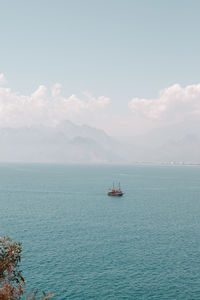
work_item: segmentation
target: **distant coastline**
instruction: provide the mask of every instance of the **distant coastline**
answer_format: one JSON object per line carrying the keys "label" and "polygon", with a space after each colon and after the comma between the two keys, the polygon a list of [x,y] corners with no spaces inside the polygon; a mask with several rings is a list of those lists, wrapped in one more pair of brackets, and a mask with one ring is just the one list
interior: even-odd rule
{"label": "distant coastline", "polygon": [[137,162],[133,162],[132,164],[137,165],[159,165],[166,166],[164,165],[169,166],[200,166],[200,161],[199,163],[187,162],[179,161],[181,162],[177,161],[163,162],[147,161],[135,161]]}

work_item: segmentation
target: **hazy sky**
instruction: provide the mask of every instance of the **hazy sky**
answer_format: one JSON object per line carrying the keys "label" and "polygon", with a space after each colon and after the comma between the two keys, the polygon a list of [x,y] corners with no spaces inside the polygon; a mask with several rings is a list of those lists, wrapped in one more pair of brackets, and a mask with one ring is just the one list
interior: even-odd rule
{"label": "hazy sky", "polygon": [[200,20],[199,16],[200,8],[200,1],[196,0],[136,0],[44,0],[4,1],[0,0],[0,85],[0,127],[32,125],[40,123],[56,124],[65,119],[80,123],[85,123],[102,128],[113,134],[130,134],[151,126],[160,126],[161,122],[171,123],[181,120],[188,116],[200,114],[200,62],[199,58],[200,48]]}

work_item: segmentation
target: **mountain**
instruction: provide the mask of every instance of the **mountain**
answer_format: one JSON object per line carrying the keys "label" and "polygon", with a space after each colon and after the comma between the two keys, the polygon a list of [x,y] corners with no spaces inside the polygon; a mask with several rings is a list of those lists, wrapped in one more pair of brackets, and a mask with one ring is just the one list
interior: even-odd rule
{"label": "mountain", "polygon": [[174,161],[178,162],[183,161],[183,162],[200,163],[200,121],[196,119],[161,127],[151,130],[145,134],[136,136],[120,142],[106,134],[103,130],[98,129],[85,125],[78,125],[68,121],[62,123],[55,127],[42,126],[14,128],[0,128],[0,162],[33,162],[76,163],[132,163],[140,161],[147,162],[169,162]]}
{"label": "mountain", "polygon": [[187,121],[173,124],[173,125],[164,126],[151,130],[145,134],[131,138],[128,143],[129,155],[130,161],[132,155],[132,161],[168,162],[174,161],[178,162],[182,161],[183,162],[200,163],[200,122],[197,118],[193,120]]}
{"label": "mountain", "polygon": [[117,150],[120,144],[101,130],[84,125],[77,125],[69,121],[66,121],[55,127],[38,126],[33,127],[9,128],[4,128],[0,129],[0,161],[3,162],[61,162],[72,163],[112,163],[122,161]]}

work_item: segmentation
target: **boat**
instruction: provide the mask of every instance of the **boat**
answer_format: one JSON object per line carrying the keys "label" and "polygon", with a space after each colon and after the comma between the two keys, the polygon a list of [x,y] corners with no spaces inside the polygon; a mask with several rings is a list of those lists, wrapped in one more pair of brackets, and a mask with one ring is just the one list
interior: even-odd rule
{"label": "boat", "polygon": [[123,196],[124,193],[122,191],[120,187],[120,183],[119,182],[119,187],[117,188],[114,187],[114,182],[113,184],[113,188],[108,190],[107,195],[110,196]]}

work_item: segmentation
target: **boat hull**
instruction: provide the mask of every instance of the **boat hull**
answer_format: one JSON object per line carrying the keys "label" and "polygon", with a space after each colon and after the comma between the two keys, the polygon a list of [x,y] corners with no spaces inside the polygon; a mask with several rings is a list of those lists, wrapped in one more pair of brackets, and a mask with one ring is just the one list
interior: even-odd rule
{"label": "boat hull", "polygon": [[108,192],[108,194],[107,192],[108,196],[114,196],[118,197],[123,196],[123,194],[121,191],[120,193]]}

